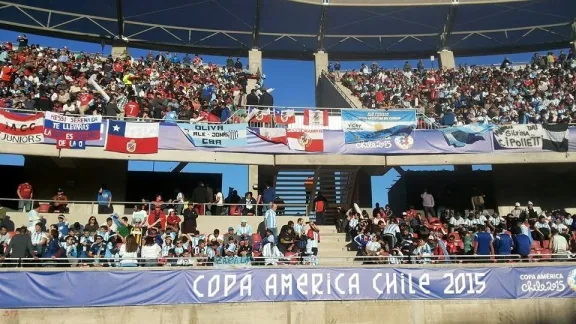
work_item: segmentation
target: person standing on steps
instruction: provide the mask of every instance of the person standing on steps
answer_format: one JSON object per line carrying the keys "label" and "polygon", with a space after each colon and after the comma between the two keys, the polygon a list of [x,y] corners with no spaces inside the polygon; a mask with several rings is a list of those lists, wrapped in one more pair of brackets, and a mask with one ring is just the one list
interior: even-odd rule
{"label": "person standing on steps", "polygon": [[326,199],[319,190],[316,197],[313,202],[313,207],[315,212],[316,222],[317,225],[323,225],[324,223],[324,214],[328,207],[328,203]]}

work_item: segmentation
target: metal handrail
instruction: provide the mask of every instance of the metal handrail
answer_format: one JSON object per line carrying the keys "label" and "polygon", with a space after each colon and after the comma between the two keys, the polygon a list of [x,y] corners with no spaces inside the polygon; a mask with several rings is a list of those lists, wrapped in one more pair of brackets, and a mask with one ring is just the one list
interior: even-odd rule
{"label": "metal handrail", "polygon": [[[422,257],[412,255],[402,256],[322,256],[314,257],[312,261],[307,255],[301,253],[287,256],[248,256],[244,257],[238,256],[221,256],[213,258],[203,257],[166,257],[158,256],[153,258],[131,257],[127,258],[117,257],[106,258],[102,257],[70,258],[65,257],[55,258],[14,258],[6,257],[0,259],[0,263],[6,266],[27,267],[33,266],[50,267],[61,267],[64,261],[68,261],[72,265],[90,265],[107,264],[122,267],[122,263],[136,264],[141,268],[153,268],[160,267],[167,263],[182,260],[193,262],[184,266],[202,265],[201,269],[210,269],[219,264],[235,266],[249,265],[253,263],[257,264],[266,260],[278,262],[280,266],[285,265],[292,267],[310,267],[310,261],[320,266],[331,265],[339,265],[336,261],[340,261],[344,264],[351,265],[380,265],[378,266],[392,265],[396,266],[407,265],[433,267],[451,264],[486,263],[503,263],[514,264],[521,261],[539,264],[546,261],[555,262],[576,262],[576,254],[532,254],[527,258],[522,259],[520,255],[491,255],[479,256],[451,255],[447,256],[441,255],[434,255]],[[235,258],[246,258],[245,263],[233,263],[219,262],[232,260]],[[114,267],[107,269],[113,271]]]}
{"label": "metal handrail", "polygon": [[[245,206],[245,204],[239,203],[236,204],[228,203],[217,204],[216,202],[206,203],[201,203],[186,201],[180,203],[172,201],[162,201],[162,205],[186,206],[191,203],[195,206],[202,206],[205,212],[211,206],[217,206],[225,208],[232,207]],[[149,210],[153,210],[157,202],[153,201],[140,202],[122,201],[111,201],[109,205],[132,205],[137,206],[147,205]],[[43,204],[56,202],[52,199],[39,199],[35,198],[31,199],[7,198],[0,198],[0,202],[4,201],[23,202],[31,203],[36,202]],[[67,200],[65,204],[90,204],[90,208],[92,211],[95,205],[100,205],[101,202],[89,200]],[[307,205],[303,203],[300,204],[296,203],[276,203],[278,207],[281,207],[286,209],[293,208],[300,208]],[[267,207],[271,206],[271,203],[264,204],[263,203],[250,204],[255,207],[255,212],[254,216],[259,216],[258,211],[259,207]],[[58,214],[63,212],[54,212],[53,214]],[[216,216],[229,216],[227,215],[213,215]],[[106,206],[108,203],[103,202]]]}

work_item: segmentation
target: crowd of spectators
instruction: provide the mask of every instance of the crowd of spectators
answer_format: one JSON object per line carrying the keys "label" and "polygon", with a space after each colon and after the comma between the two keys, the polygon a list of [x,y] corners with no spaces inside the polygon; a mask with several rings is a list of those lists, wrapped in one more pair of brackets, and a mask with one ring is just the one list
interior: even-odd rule
{"label": "crowd of spectators", "polygon": [[[70,223],[67,219],[68,201],[62,189],[58,189],[51,204],[42,206],[39,201],[34,200],[34,189],[30,183],[24,182],[16,188],[21,210],[27,213],[28,225],[16,229],[14,233],[9,233],[6,224],[0,224],[0,254],[12,261],[3,263],[7,266],[18,264],[13,258],[30,258],[41,259],[34,263],[49,266],[59,265],[72,266],[167,266],[186,265],[241,264],[313,263],[318,252],[319,231],[314,222],[305,223],[301,217],[296,223],[279,224],[277,217],[283,208],[276,203],[277,198],[273,186],[267,185],[257,200],[248,191],[242,199],[234,189],[226,199],[219,190],[213,190],[200,181],[187,202],[183,193],[178,191],[176,197],[165,201],[161,195],[150,201],[142,200],[142,204],[134,206],[132,217],[121,217],[114,213],[107,218],[105,224],[99,224],[96,216],[90,216],[84,226],[79,222]],[[220,215],[255,216],[261,211],[264,218],[254,231],[243,216],[236,227],[230,225],[226,232],[215,229],[210,233],[202,233],[198,230],[197,221],[198,215]],[[112,192],[103,184],[97,194],[98,214],[105,214],[114,212]],[[48,220],[57,219],[56,223],[50,224]]]}
{"label": "crowd of spectators", "polygon": [[371,216],[367,212],[359,213],[353,209],[341,213],[337,226],[339,231],[346,233],[357,249],[357,255],[371,257],[369,262],[392,263],[426,263],[451,261],[468,262],[489,262],[493,260],[512,261],[525,261],[547,259],[569,260],[576,257],[576,216],[561,210],[541,211],[529,201],[525,209],[516,203],[514,209],[504,216],[484,209],[482,196],[474,197],[476,203],[472,209],[465,214],[444,208],[440,209],[437,215],[432,194],[424,192],[422,198],[425,212],[419,212],[412,206],[400,215],[395,215],[388,205],[382,208],[377,204]]}
{"label": "crowd of spectators", "polygon": [[567,55],[563,50],[558,53],[549,52],[545,55],[535,53],[530,62],[522,65],[515,65],[507,58],[498,66],[485,66],[461,65],[455,69],[426,69],[422,60],[414,68],[407,61],[402,69],[387,70],[380,67],[375,62],[371,65],[362,64],[359,70],[340,72],[340,63],[329,66],[329,70],[360,99],[364,107],[377,109],[398,108],[421,108],[430,119],[444,126],[461,125],[477,122],[491,122],[499,124],[557,123],[576,122],[576,105],[574,98],[576,91],[576,56],[571,49]]}
{"label": "crowd of spectators", "polygon": [[[18,47],[9,42],[0,45],[0,107],[74,114],[98,114],[106,116],[146,120],[155,119],[203,121],[216,122],[228,120],[237,107],[258,104],[259,97],[264,91],[263,84],[265,76],[259,72],[255,75],[251,74],[239,59],[228,58],[225,66],[204,62],[201,56],[180,55],[166,52],[155,53],[150,52],[144,57],[116,57],[72,51],[65,47],[58,49],[28,44],[27,36],[21,35],[18,39]],[[249,79],[256,79],[256,88],[247,94],[246,87]]]}

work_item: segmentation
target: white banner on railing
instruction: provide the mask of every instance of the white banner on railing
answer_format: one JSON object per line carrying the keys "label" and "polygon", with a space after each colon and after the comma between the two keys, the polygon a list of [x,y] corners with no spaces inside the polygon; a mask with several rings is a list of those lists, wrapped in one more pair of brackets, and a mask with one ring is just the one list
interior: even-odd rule
{"label": "white banner on railing", "polygon": [[499,145],[503,148],[542,148],[542,135],[543,133],[541,125],[509,125],[505,126],[501,126],[494,131],[494,136]]}

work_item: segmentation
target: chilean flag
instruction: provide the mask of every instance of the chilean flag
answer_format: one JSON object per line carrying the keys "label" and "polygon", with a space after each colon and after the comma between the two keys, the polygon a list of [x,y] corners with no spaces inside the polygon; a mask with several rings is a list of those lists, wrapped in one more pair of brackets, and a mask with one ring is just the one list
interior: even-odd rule
{"label": "chilean flag", "polygon": [[270,109],[264,109],[252,108],[253,107],[249,108],[249,113],[247,117],[246,118],[247,121],[253,122],[266,123],[270,123],[272,122],[272,118]]}
{"label": "chilean flag", "polygon": [[249,131],[258,137],[265,141],[276,144],[287,144],[287,137],[285,128],[249,128]]}
{"label": "chilean flag", "polygon": [[158,152],[159,140],[159,123],[142,123],[118,121],[109,120],[108,125],[108,129],[105,146],[105,150],[114,152],[130,154],[153,154]]}
{"label": "chilean flag", "polygon": [[287,139],[287,143],[290,149],[293,150],[311,152],[324,152],[324,147],[323,130],[309,130],[287,129],[286,132]]}
{"label": "chilean flag", "polygon": [[286,125],[295,123],[295,113],[293,109],[275,109],[274,112],[274,120],[276,124]]}
{"label": "chilean flag", "polygon": [[313,125],[314,126],[328,126],[329,122],[328,111],[326,110],[313,110],[305,109],[304,112],[304,125],[309,126]]}

